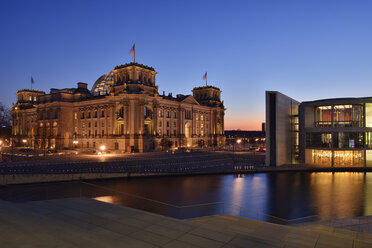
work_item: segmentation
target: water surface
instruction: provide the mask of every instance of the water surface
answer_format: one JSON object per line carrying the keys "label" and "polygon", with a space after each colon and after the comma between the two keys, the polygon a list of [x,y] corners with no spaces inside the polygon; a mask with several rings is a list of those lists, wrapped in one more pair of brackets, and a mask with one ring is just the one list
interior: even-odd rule
{"label": "water surface", "polygon": [[[71,197],[87,197],[120,205],[133,207],[180,218],[193,217],[200,215],[223,213],[228,213],[260,219],[264,219],[264,214],[270,215],[288,220],[312,216],[311,220],[321,220],[359,216],[372,215],[372,173],[261,173],[259,174],[237,175],[213,175],[162,177],[103,180],[98,181],[57,183],[9,186],[0,188],[0,199],[20,202]],[[183,206],[206,203],[216,203],[214,204],[179,208],[174,206]],[[257,213],[255,218],[251,213]]]}

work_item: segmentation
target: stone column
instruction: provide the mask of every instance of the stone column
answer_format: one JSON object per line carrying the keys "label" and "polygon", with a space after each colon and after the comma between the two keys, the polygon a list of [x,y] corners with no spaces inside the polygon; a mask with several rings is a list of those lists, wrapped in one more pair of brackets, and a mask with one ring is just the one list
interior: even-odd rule
{"label": "stone column", "polygon": [[137,127],[138,129],[137,133],[138,147],[139,152],[143,152],[143,139],[144,115],[144,103],[138,103],[137,105],[137,109],[138,108],[136,112],[137,112],[138,118],[137,116],[138,123]]}

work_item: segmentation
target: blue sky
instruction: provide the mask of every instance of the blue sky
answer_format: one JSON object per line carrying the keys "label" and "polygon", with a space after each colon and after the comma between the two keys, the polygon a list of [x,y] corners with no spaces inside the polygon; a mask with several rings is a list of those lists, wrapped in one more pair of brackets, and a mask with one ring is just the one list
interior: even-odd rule
{"label": "blue sky", "polygon": [[16,99],[17,90],[30,87],[30,75],[35,79],[34,88],[47,91],[51,88],[73,87],[80,81],[88,83],[90,88],[99,76],[112,70],[114,66],[132,61],[128,55],[131,45],[136,42],[136,61],[151,66],[158,70],[157,81],[160,92],[190,94],[193,87],[203,85],[202,76],[208,70],[208,82],[220,88],[227,108],[225,122],[226,129],[260,129],[260,124],[265,118],[265,90],[277,90],[300,101],[349,96],[372,96],[372,1],[313,0],[309,1],[296,0],[196,1],[66,1],[3,1],[0,5],[0,101],[10,106]]}

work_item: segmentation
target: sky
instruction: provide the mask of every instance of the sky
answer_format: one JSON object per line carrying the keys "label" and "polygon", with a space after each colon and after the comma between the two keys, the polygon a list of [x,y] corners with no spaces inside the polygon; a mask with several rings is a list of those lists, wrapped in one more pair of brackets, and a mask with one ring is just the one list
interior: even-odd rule
{"label": "sky", "polygon": [[110,71],[117,65],[128,63],[132,60],[128,55],[132,45],[136,43],[136,62],[154,67],[158,74],[156,78],[160,93],[190,94],[193,87],[205,85],[201,77],[208,71],[208,84],[220,87],[226,108],[225,129],[260,130],[265,118],[265,90],[279,91],[299,101],[309,101],[323,98],[372,96],[372,1],[344,0],[281,0],[209,1],[197,0],[179,1],[103,0],[99,1],[67,0],[41,1],[33,0],[23,1],[15,0],[9,1],[1,0],[0,8],[0,101],[10,107],[16,100],[16,91],[30,88],[31,74],[35,82],[32,88],[49,92],[49,88],[62,88],[75,87],[77,82],[87,82],[90,88],[100,76]]}

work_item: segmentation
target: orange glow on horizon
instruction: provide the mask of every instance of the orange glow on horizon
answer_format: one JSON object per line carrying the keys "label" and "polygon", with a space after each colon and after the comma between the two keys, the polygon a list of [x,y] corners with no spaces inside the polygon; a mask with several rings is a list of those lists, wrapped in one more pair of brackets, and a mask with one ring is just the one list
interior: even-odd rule
{"label": "orange glow on horizon", "polygon": [[265,122],[265,119],[260,117],[255,118],[253,117],[239,117],[235,118],[231,117],[225,117],[225,130],[239,130],[237,129],[244,130],[257,130],[261,131],[262,129],[262,122]]}

